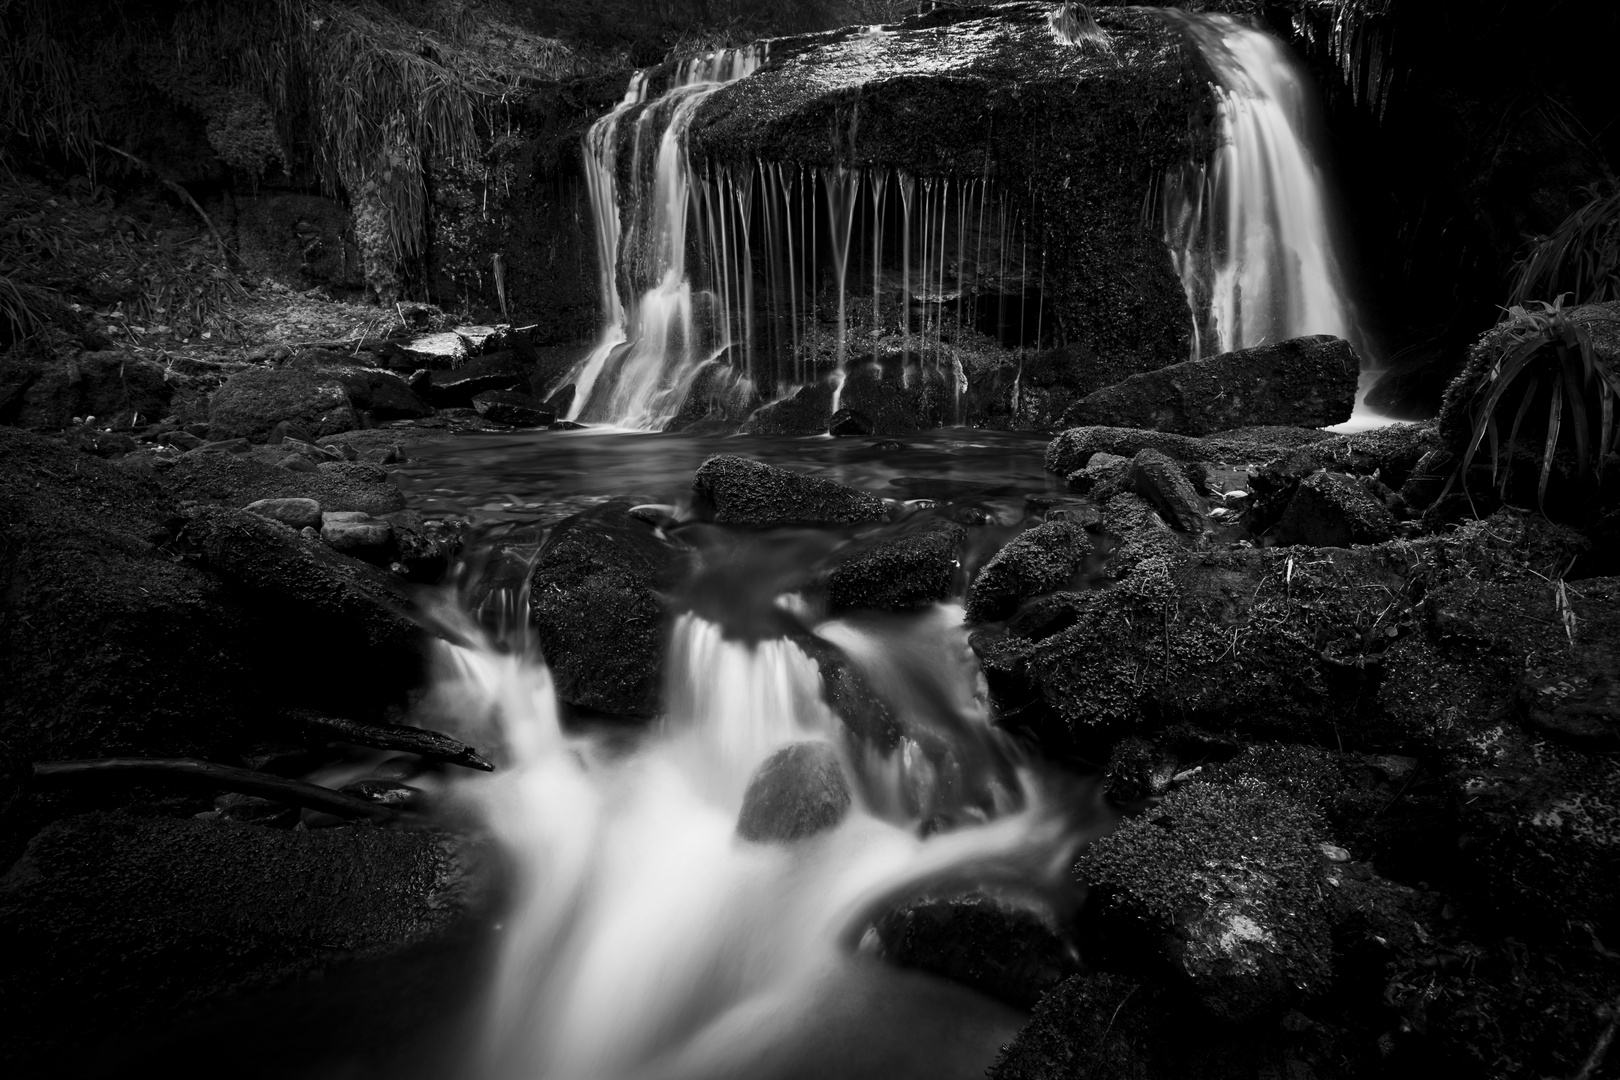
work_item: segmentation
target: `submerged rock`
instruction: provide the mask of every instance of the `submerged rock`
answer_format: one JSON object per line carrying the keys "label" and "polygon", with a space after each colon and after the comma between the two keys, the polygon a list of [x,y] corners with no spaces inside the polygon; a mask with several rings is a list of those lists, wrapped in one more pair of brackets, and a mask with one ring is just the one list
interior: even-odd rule
{"label": "submerged rock", "polygon": [[632,503],[615,500],[565,519],[550,532],[530,578],[531,618],[561,701],[614,715],[646,717],[656,714],[667,636],[659,590],[668,584],[676,554],[650,525],[631,514]]}
{"label": "submerged rock", "polygon": [[1095,551],[1092,537],[1079,524],[1060,519],[1046,522],[1021,534],[996,553],[973,580],[968,593],[966,612],[969,621],[982,622],[1006,618],[1024,599],[1069,587],[1084,577]]}
{"label": "submerged rock", "polygon": [[709,502],[717,524],[763,528],[791,525],[846,525],[881,520],[887,516],[887,506],[875,496],[823,478],[777,468],[734,455],[724,454],[710,457],[697,469],[692,488]]}
{"label": "submerged rock", "polygon": [[490,390],[474,395],[470,402],[480,416],[497,423],[518,427],[539,427],[548,425],[555,421],[556,413],[548,406],[525,394],[510,391]]}
{"label": "submerged rock", "polygon": [[1232,1022],[1280,1012],[1325,988],[1331,973],[1332,946],[1328,913],[1321,884],[1320,820],[1277,791],[1254,781],[1228,785],[1192,784],[1171,793],[1157,807],[1095,843],[1078,862],[1076,871],[1092,888],[1082,938],[1106,964],[1137,965],[1146,972],[1162,964],[1178,975],[1210,1014]]}
{"label": "submerged rock", "polygon": [[852,797],[836,751],[829,742],[795,742],[775,752],[756,770],[745,793],[737,824],[737,833],[742,839],[757,843],[791,843],[837,826],[848,812]]}
{"label": "submerged rock", "polygon": [[1142,372],[1093,393],[1070,407],[1062,419],[1065,425],[1111,425],[1142,428],[1198,436],[1254,425],[1324,427],[1348,421],[1354,406],[1361,361],[1350,343],[1330,335],[1316,335],[1263,345]]}
{"label": "submerged rock", "polygon": [[935,518],[894,536],[882,537],[841,557],[824,579],[830,611],[860,608],[901,611],[919,608],[946,599],[951,592],[966,532],[962,526]]}
{"label": "submerged rock", "polygon": [[930,971],[1022,1008],[1031,1008],[1042,995],[1078,969],[1078,958],[1071,944],[1060,934],[1050,913],[989,895],[976,893],[957,897],[915,900],[882,916],[875,925],[886,958],[899,965]]}

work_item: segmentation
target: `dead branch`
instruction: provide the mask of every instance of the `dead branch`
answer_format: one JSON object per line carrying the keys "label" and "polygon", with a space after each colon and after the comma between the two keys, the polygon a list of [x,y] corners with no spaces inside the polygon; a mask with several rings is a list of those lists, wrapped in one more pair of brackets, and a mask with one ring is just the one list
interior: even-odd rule
{"label": "dead branch", "polygon": [[193,782],[217,789],[256,796],[327,812],[344,817],[377,820],[391,816],[392,811],[384,806],[313,784],[247,769],[187,758],[113,758],[34,763],[34,776],[42,780],[147,776]]}
{"label": "dead branch", "polygon": [[223,238],[209,216],[184,187],[162,175],[154,166],[126,151],[97,140],[94,145],[125,159],[156,178],[185,202],[202,221],[215,243],[222,257],[230,267],[239,265],[239,260],[228,248]]}
{"label": "dead branch", "polygon": [[302,719],[308,728],[330,739],[380,749],[406,751],[423,757],[484,771],[494,771],[494,767],[471,746],[439,732],[411,727],[373,725],[337,718],[308,715]]}

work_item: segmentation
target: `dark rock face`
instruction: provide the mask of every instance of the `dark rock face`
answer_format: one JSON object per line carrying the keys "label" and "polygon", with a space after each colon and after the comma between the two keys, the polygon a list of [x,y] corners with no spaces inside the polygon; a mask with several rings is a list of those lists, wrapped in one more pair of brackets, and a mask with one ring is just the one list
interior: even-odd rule
{"label": "dark rock face", "polygon": [[676,559],[673,550],[655,535],[653,527],[629,514],[631,503],[615,500],[559,522],[547,540],[531,577],[531,614],[544,657],[552,671],[559,698],[574,705],[615,715],[645,717],[655,714],[666,645],[664,611],[657,592],[667,581]]}
{"label": "dark rock face", "polygon": [[757,843],[792,843],[837,826],[847,813],[852,798],[837,753],[830,744],[818,741],[794,743],[780,749],[758,767],[747,788],[736,828],[741,839]]}
{"label": "dark rock face", "polygon": [[1250,348],[1136,374],[1118,383],[1095,392],[1071,406],[1062,419],[1066,426],[1107,425],[1134,427],[1197,436],[1253,425],[1323,427],[1348,421],[1354,405],[1361,360],[1347,341],[1328,335],[1318,335]]}
{"label": "dark rock face", "polygon": [[473,396],[472,405],[479,415],[491,421],[516,427],[538,427],[548,425],[556,419],[556,413],[547,406],[524,394],[508,391],[485,391]]}
{"label": "dark rock face", "polygon": [[242,708],[253,694],[254,630],[217,579],[176,559],[167,548],[177,516],[173,505],[155,485],[57,442],[0,426],[0,610],[0,740],[24,758],[64,758],[134,751],[149,754],[215,754],[237,737]]}
{"label": "dark rock face", "polygon": [[1161,1074],[1149,1064],[1165,1036],[1155,1025],[1163,1010],[1158,992],[1131,978],[1104,973],[1072,976],[1059,984],[1037,1004],[1030,1022],[1004,1050],[988,1074],[991,1080],[1070,1080],[1081,1076],[1103,1080],[1143,1080]]}
{"label": "dark rock face", "polygon": [[1566,588],[1564,602],[1554,601],[1555,612],[1569,628],[1570,646],[1568,650],[1541,652],[1531,657],[1518,684],[1516,698],[1523,722],[1550,740],[1592,750],[1620,750],[1620,578],[1590,578]]}
{"label": "dark rock face", "polygon": [[[317,695],[325,700],[346,700],[400,691],[414,683],[420,674],[423,633],[411,616],[414,602],[394,578],[362,561],[342,555],[317,540],[307,540],[289,527],[247,512],[215,507],[197,507],[192,511],[183,536],[199,550],[206,566],[252,597],[264,616],[285,621],[291,634],[296,627],[316,627],[335,650],[325,659],[309,656],[309,667],[301,674],[306,696]],[[355,667],[366,672],[364,680],[354,680]]]}
{"label": "dark rock face", "polygon": [[1128,479],[1136,493],[1155,507],[1166,520],[1179,530],[1197,535],[1206,529],[1203,505],[1180,465],[1160,451],[1149,448],[1138,452],[1132,460]]}
{"label": "dark rock face", "polygon": [[229,995],[329,969],[338,961],[394,955],[446,936],[471,911],[479,895],[472,859],[443,833],[336,827],[306,832],[213,821],[135,817],[99,813],[59,820],[34,837],[25,853],[0,882],[0,946],[8,957],[0,982],[9,1018],[0,1054],[119,1028],[136,1028]]}
{"label": "dark rock face", "polygon": [[8,350],[0,359],[0,422],[26,428],[55,430],[67,427],[74,417],[96,416],[98,423],[117,426],[160,419],[167,414],[173,391],[160,365],[115,350],[44,357],[21,347]]}
{"label": "dark rock face", "polygon": [[909,610],[940,601],[950,594],[959,560],[959,553],[966,540],[966,531],[961,525],[935,519],[899,534],[860,547],[840,561],[828,574],[825,582],[830,610],[837,611],[853,608],[868,608],[886,610]]}
{"label": "dark rock face", "polygon": [[833,386],[824,379],[800,388],[792,397],[768,403],[755,411],[741,426],[740,431],[744,433],[775,435],[814,435],[827,432],[832,414]]}
{"label": "dark rock face", "polygon": [[359,428],[361,422],[351,403],[349,393],[342,380],[329,370],[288,367],[276,368],[254,368],[232,376],[214,393],[209,406],[209,437],[215,440],[244,437],[256,442],[265,442],[276,425],[285,422],[297,425],[317,437]]}
{"label": "dark rock face", "polygon": [[1032,1008],[1040,997],[1079,967],[1074,949],[1055,928],[1050,914],[981,893],[945,899],[924,899],[909,903],[881,917],[876,925],[886,958],[900,965],[929,971],[962,983],[1021,1008]]}
{"label": "dark rock face", "polygon": [[769,528],[787,525],[844,525],[881,520],[887,515],[887,508],[879,498],[829,480],[773,467],[734,455],[721,454],[707,459],[695,473],[693,489],[710,503],[717,524],[758,528]]}
{"label": "dark rock face", "polygon": [[1196,438],[1144,429],[1093,426],[1073,428],[1064,431],[1048,444],[1045,454],[1045,470],[1065,477],[1087,466],[1094,454],[1103,453],[1132,459],[1143,449],[1154,449],[1181,461],[1206,461],[1214,456],[1211,448]]}
{"label": "dark rock face", "polygon": [[214,502],[235,507],[266,499],[297,498],[315,499],[326,512],[354,511],[377,515],[403,510],[406,504],[401,491],[388,482],[385,470],[362,462],[323,462],[312,472],[297,472],[272,466],[246,456],[198,450],[181,456],[162,478],[163,486],[179,499]]}
{"label": "dark rock face", "polygon": [[1266,785],[1251,782],[1232,785],[1193,784],[1171,793],[1153,812],[1126,822],[1118,831],[1092,845],[1076,867],[1077,873],[1093,887],[1082,943],[1096,942],[1099,955],[1116,954],[1132,936],[1151,935],[1158,958],[1188,984],[1204,1008],[1216,1017],[1236,1021],[1279,1012],[1324,988],[1329,978],[1330,926],[1321,887],[1320,820]]}
{"label": "dark rock face", "polygon": [[1319,470],[1299,483],[1271,537],[1280,545],[1309,545],[1321,547],[1348,547],[1354,544],[1376,544],[1393,538],[1395,522],[1388,509],[1355,478]]}
{"label": "dark rock face", "polygon": [[[1185,296],[1157,238],[1140,224],[1141,192],[1147,179],[1196,156],[1188,121],[1207,101],[1207,84],[1196,76],[1176,30],[1147,12],[1099,9],[1096,16],[1112,37],[1112,55],[1062,44],[1049,30],[1047,6],[1021,3],[990,11],[968,8],[913,17],[874,37],[860,28],[772,41],[770,62],[759,72],[713,93],[698,109],[690,133],[693,157],[728,162],[778,161],[899,168],[918,176],[978,177],[988,152],[1007,191],[1085,192],[1085,197],[1043,199],[1038,227],[1047,247],[1039,290],[1047,326],[1064,325],[1070,342],[1093,359],[1075,389],[1082,394],[1187,354],[1189,329]],[[849,123],[849,102],[861,100],[860,124]]]}
{"label": "dark rock face", "polygon": [[428,399],[438,407],[470,407],[476,395],[489,391],[521,392],[528,388],[530,366],[513,352],[497,352],[478,357],[451,369],[431,371],[424,390]]}
{"label": "dark rock face", "polygon": [[1067,520],[1054,520],[1028,530],[1008,543],[981,570],[969,589],[966,610],[970,621],[992,621],[1009,616],[1020,602],[1031,597],[1068,587],[1082,577],[1095,550],[1091,536],[1080,526]]}
{"label": "dark rock face", "polygon": [[850,364],[839,398],[840,410],[829,422],[829,432],[837,436],[902,435],[938,426],[949,421],[949,394],[941,375],[925,365],[915,365],[908,371],[901,356],[889,356]]}

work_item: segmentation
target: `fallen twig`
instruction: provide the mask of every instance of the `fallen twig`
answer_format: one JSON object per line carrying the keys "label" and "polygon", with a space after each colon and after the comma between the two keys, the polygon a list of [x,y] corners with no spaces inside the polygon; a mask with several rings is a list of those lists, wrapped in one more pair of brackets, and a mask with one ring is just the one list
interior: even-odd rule
{"label": "fallen twig", "polygon": [[471,746],[439,732],[411,727],[373,725],[338,718],[307,716],[302,719],[307,727],[334,740],[381,749],[407,751],[428,758],[484,771],[494,771],[494,767]]}
{"label": "fallen twig", "polygon": [[34,763],[33,771],[36,778],[47,780],[68,778],[133,776],[145,774],[156,777],[197,782],[218,789],[237,792],[319,810],[345,817],[377,820],[391,816],[392,810],[378,804],[313,784],[238,767],[185,758],[113,758]]}

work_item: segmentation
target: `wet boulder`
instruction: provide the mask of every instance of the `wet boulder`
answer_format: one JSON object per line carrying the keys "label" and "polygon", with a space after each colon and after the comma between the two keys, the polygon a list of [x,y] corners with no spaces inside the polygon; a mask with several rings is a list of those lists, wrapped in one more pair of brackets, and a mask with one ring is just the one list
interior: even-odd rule
{"label": "wet boulder", "polygon": [[748,842],[788,844],[836,827],[843,820],[851,804],[851,793],[836,751],[830,743],[817,741],[794,743],[779,749],[757,768],[746,789],[737,825],[737,835]]}
{"label": "wet boulder", "polygon": [[323,514],[319,530],[321,540],[336,551],[368,562],[386,565],[391,562],[396,551],[392,526],[388,521],[376,519],[367,514],[356,512],[329,512]]}
{"label": "wet boulder", "polygon": [[267,441],[273,428],[284,422],[295,424],[316,437],[347,431],[362,426],[343,380],[330,369],[285,366],[280,368],[254,368],[232,375],[215,392],[209,402],[209,438],[215,440],[243,437],[258,443]]}
{"label": "wet boulder", "polygon": [[828,431],[835,390],[829,381],[821,380],[799,388],[792,396],[765,404],[753,412],[740,428],[740,432],[754,434],[800,436],[818,435]]}
{"label": "wet boulder", "polygon": [[1125,577],[1139,567],[1164,559],[1177,559],[1188,551],[1185,535],[1175,531],[1152,505],[1134,491],[1124,491],[1108,499],[1102,509],[1102,530],[1112,541],[1104,571],[1109,578]]}
{"label": "wet boulder", "polygon": [[1226,1021],[1279,1014],[1325,988],[1331,976],[1332,943],[1329,913],[1322,887],[1321,820],[1276,790],[1255,781],[1230,785],[1190,784],[1168,794],[1160,805],[1092,845],[1077,863],[1076,872],[1092,889],[1082,928],[1082,946],[1094,960],[1117,970],[1169,971],[1190,990],[1208,1013]]}
{"label": "wet boulder", "polygon": [[531,615],[542,652],[553,674],[559,699],[578,707],[621,716],[648,717],[656,714],[666,648],[666,632],[660,590],[668,585],[676,563],[675,553],[651,525],[630,514],[630,502],[614,500],[563,520],[549,534],[530,578]]}
{"label": "wet boulder", "polygon": [[1312,474],[1298,483],[1269,538],[1278,545],[1307,545],[1315,547],[1348,547],[1354,544],[1375,544],[1392,539],[1396,522],[1387,507],[1370,493],[1363,483],[1352,477],[1323,470]]}
{"label": "wet boulder", "polygon": [[[1180,1068],[1160,1068],[1154,1057],[1178,1039],[1165,1030],[1163,992],[1139,980],[1109,973],[1073,975],[1057,985],[1036,1004],[1029,1021],[1003,1050],[987,1074],[990,1080],[1073,1080],[1078,1077],[1099,1080],[1135,1080],[1186,1075]],[[1185,1030],[1184,1020],[1175,1024]]]}
{"label": "wet boulder", "polygon": [[1134,374],[1120,382],[1097,391],[1070,406],[1063,418],[1064,425],[1110,425],[1143,428],[1197,436],[1254,425],[1324,427],[1348,421],[1354,406],[1361,361],[1350,343],[1330,335],[1316,335],[1249,348]]}
{"label": "wet boulder", "polygon": [[1020,1008],[1032,1008],[1039,998],[1078,969],[1078,955],[1060,930],[1050,912],[1032,905],[981,893],[911,901],[883,915],[875,925],[885,958],[901,966],[925,970],[964,984]]}
{"label": "wet boulder", "polygon": [[318,977],[346,964],[403,955],[454,935],[481,902],[476,852],[444,833],[343,827],[300,831],[227,822],[96,813],[56,821],[33,838],[22,857],[0,881],[0,947],[8,958],[0,977],[0,993],[9,1019],[0,1042],[0,1056],[8,1059],[83,1045],[80,1041],[120,1030],[144,1034],[181,1013],[297,977]]}
{"label": "wet boulder", "polygon": [[242,716],[257,694],[258,629],[219,579],[175,557],[171,544],[179,516],[174,505],[154,483],[47,438],[0,426],[0,613],[0,742],[24,760],[121,754],[226,754],[242,731]]}
{"label": "wet boulder", "polygon": [[829,607],[833,611],[860,608],[901,611],[915,609],[946,599],[951,593],[967,531],[960,525],[934,518],[902,532],[860,545],[847,555],[841,555],[824,580]]}
{"label": "wet boulder", "polygon": [[1085,577],[1095,553],[1093,538],[1079,524],[1062,519],[1046,522],[1021,534],[1006,545],[981,569],[969,588],[966,609],[968,620],[976,622],[993,621],[1010,616],[1020,603],[1028,598],[1070,587]]}
{"label": "wet boulder", "polygon": [[1146,429],[1090,426],[1071,428],[1062,432],[1048,444],[1045,453],[1045,469],[1065,478],[1077,470],[1085,468],[1095,454],[1102,453],[1133,459],[1143,449],[1155,449],[1177,460],[1187,462],[1210,460],[1214,455],[1214,449],[1200,439]]}
{"label": "wet boulder", "polygon": [[1091,495],[1102,502],[1129,487],[1132,458],[1104,452],[1098,452],[1091,455],[1086,465],[1067,474],[1066,479],[1067,486],[1078,493]]}
{"label": "wet boulder", "polygon": [[[191,510],[181,540],[199,554],[203,564],[253,601],[257,619],[280,632],[268,635],[278,642],[273,660],[298,674],[286,689],[306,702],[337,703],[365,702],[370,709],[399,696],[420,679],[425,635],[415,619],[415,603],[395,577],[365,562],[347,556],[280,523],[243,511],[200,505]],[[317,632],[323,648],[306,650],[301,643]]]}
{"label": "wet boulder", "polygon": [[880,498],[827,479],[766,465],[736,455],[720,454],[705,460],[694,475],[693,489],[708,502],[717,524],[761,528],[795,525],[847,525],[882,520],[889,511]]}
{"label": "wet boulder", "polygon": [[1155,507],[1164,518],[1178,530],[1196,535],[1206,531],[1207,524],[1202,503],[1180,464],[1157,449],[1146,448],[1136,454],[1131,463],[1129,481],[1136,493]]}

